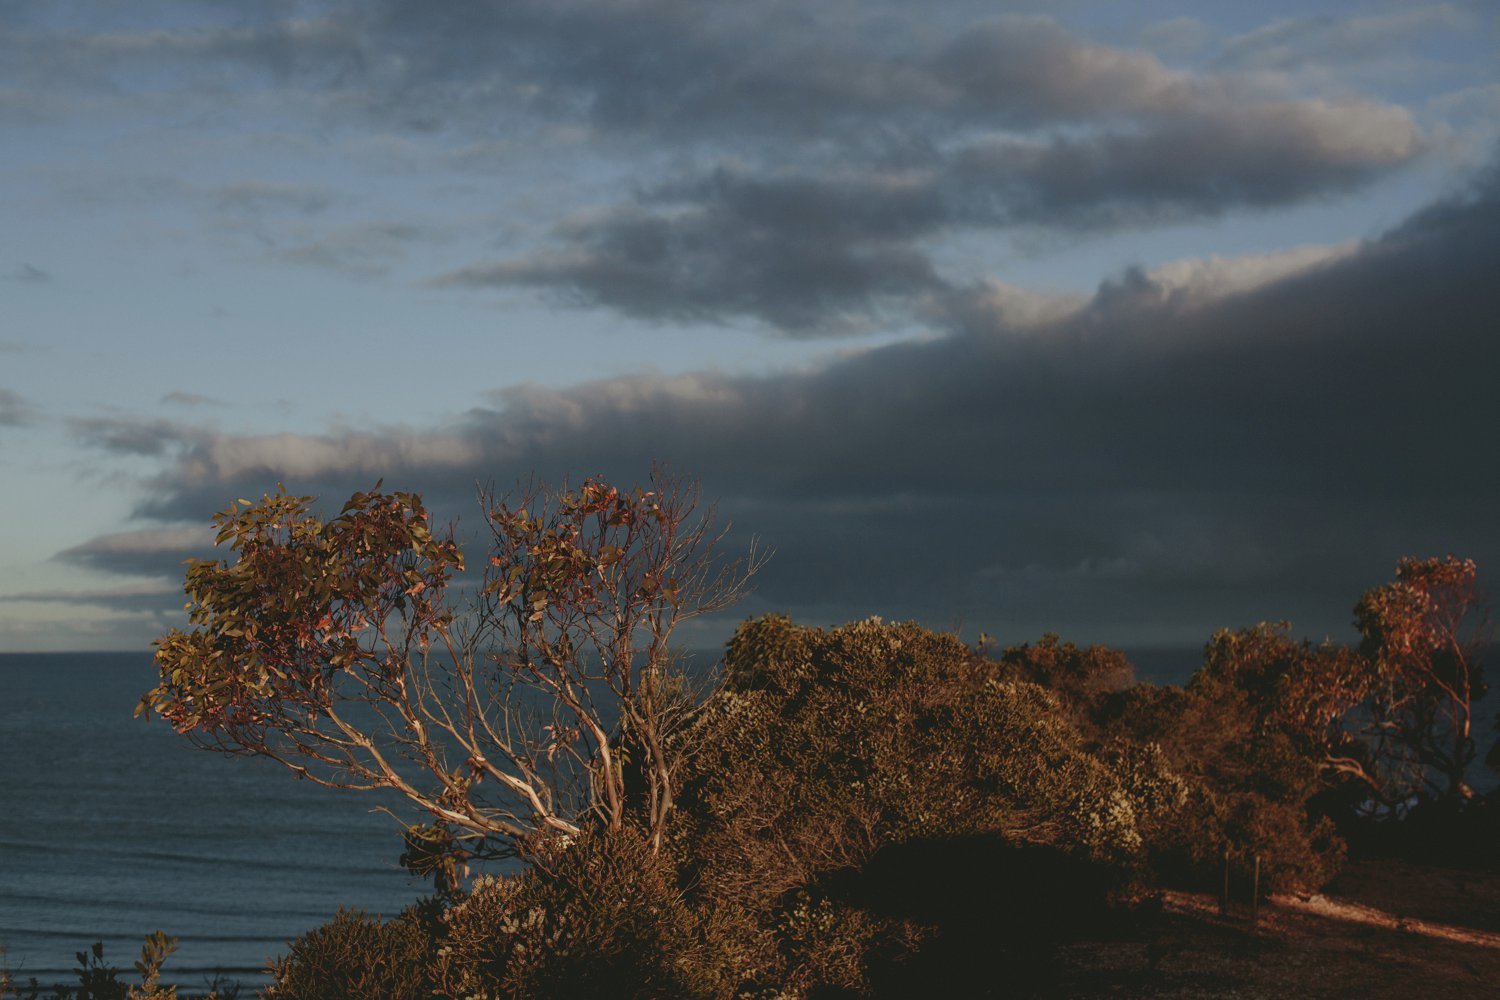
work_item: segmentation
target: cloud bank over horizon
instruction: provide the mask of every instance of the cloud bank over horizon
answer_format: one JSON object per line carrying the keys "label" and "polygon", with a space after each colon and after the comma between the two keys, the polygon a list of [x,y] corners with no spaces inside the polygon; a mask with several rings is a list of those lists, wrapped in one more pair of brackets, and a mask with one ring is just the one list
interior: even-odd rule
{"label": "cloud bank over horizon", "polygon": [[[1230,627],[1312,606],[1344,613],[1363,588],[1385,579],[1399,554],[1441,550],[1460,534],[1482,566],[1500,561],[1500,529],[1487,521],[1500,474],[1473,446],[1490,421],[1497,361],[1493,319],[1500,311],[1493,265],[1500,257],[1500,172],[1489,171],[1467,193],[1438,201],[1387,233],[1357,246],[1305,248],[1270,257],[1186,261],[1105,281],[1090,299],[1013,313],[1003,289],[977,290],[934,337],[842,355],[809,370],[740,377],[717,372],[625,376],[559,389],[514,385],[445,424],[252,436],[157,423],[78,427],[90,446],[117,454],[170,454],[137,512],[145,523],[198,523],[233,496],[258,495],[275,482],[335,502],[383,477],[388,487],[420,489],[443,518],[474,515],[476,483],[601,474],[638,481],[655,461],[698,475],[744,539],[754,534],[778,551],[758,583],[756,607],[791,609],[825,622],[875,613],[1010,630],[1053,626],[1139,644],[1206,640],[1202,621]],[[190,550],[176,530],[149,529],[98,538],[59,556],[96,567],[157,577]],[[1299,625],[1336,632],[1344,622],[1321,618]]]}

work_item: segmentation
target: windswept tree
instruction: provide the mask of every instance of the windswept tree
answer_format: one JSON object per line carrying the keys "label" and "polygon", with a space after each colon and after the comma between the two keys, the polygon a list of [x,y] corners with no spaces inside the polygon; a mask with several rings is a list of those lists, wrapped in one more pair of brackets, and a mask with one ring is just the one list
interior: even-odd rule
{"label": "windswept tree", "polygon": [[1257,731],[1273,730],[1287,737],[1299,755],[1312,762],[1331,787],[1351,783],[1363,797],[1384,798],[1386,791],[1378,759],[1365,731],[1374,676],[1367,662],[1347,646],[1329,641],[1318,644],[1292,638],[1288,622],[1262,623],[1252,628],[1218,631],[1207,644],[1203,667],[1193,676],[1192,685],[1200,696],[1220,701],[1241,700]]}
{"label": "windswept tree", "polygon": [[451,530],[436,531],[418,495],[361,491],[327,521],[314,514],[311,499],[278,492],[256,503],[241,500],[216,517],[218,543],[233,550],[233,560],[196,560],[186,572],[190,629],[170,632],[157,642],[158,685],[143,698],[140,711],[154,711],[203,747],[276,759],[299,775],[332,787],[393,790],[427,813],[430,823],[408,827],[408,864],[450,881],[458,858],[507,856],[537,836],[577,834],[590,821],[612,831],[637,822],[655,850],[674,802],[677,768],[668,739],[690,706],[671,636],[683,622],[734,603],[759,562],[753,548],[744,560],[721,559],[714,550],[722,537],[696,483],[656,472],[648,489],[621,490],[596,477],[575,490],[530,489],[510,498],[481,497],[489,544],[482,571],[464,594],[457,585],[466,560]]}
{"label": "windswept tree", "polygon": [[1475,755],[1473,708],[1486,691],[1481,658],[1489,639],[1488,605],[1473,561],[1451,557],[1400,560],[1394,581],[1367,591],[1354,610],[1363,639],[1361,650],[1375,671],[1372,710],[1381,754],[1406,771],[1409,787],[1443,798],[1463,800],[1473,796],[1465,775]]}

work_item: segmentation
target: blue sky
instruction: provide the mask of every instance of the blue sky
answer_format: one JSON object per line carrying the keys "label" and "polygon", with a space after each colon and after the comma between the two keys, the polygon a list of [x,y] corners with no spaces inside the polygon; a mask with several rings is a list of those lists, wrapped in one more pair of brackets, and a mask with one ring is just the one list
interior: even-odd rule
{"label": "blue sky", "polygon": [[202,554],[212,512],[278,483],[334,501],[376,481],[424,492],[445,518],[470,514],[475,483],[596,473],[637,480],[655,459],[699,476],[737,526],[778,550],[745,614],[776,609],[814,623],[877,614],[1025,640],[1045,630],[1129,645],[1200,643],[1214,628],[1288,617],[1307,634],[1342,633],[1359,590],[1385,580],[1399,555],[1453,552],[1500,566],[1493,446],[1500,117],[1500,31],[1490,4],[729,3],[575,0],[544,3],[0,2],[0,540],[0,650],[139,648],[180,619],[180,560]]}

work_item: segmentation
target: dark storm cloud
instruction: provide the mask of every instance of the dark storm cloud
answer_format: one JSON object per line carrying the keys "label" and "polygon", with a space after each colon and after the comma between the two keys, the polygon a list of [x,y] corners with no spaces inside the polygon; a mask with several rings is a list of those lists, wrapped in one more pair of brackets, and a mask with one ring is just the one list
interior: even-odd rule
{"label": "dark storm cloud", "polygon": [[760,584],[757,605],[832,620],[873,613],[1030,630],[1085,624],[1095,636],[1127,641],[1203,639],[1210,628],[1289,616],[1309,630],[1339,630],[1360,590],[1387,578],[1398,555],[1455,552],[1500,566],[1500,528],[1491,516],[1500,470],[1490,459],[1500,264],[1500,173],[1491,172],[1468,195],[1435,205],[1384,236],[1358,247],[1123,274],[1078,307],[1014,309],[996,288],[950,292],[946,336],[847,355],[817,370],[757,377],[711,374],[621,377],[559,390],[521,386],[446,427],[267,437],[216,436],[195,442],[169,464],[140,513],[167,521],[202,521],[233,497],[257,495],[276,482],[335,501],[383,476],[388,486],[423,490],[442,517],[472,515],[475,480],[505,484],[533,472],[549,478],[598,472],[634,480],[657,458],[699,475],[744,537],[754,532],[778,549]]}

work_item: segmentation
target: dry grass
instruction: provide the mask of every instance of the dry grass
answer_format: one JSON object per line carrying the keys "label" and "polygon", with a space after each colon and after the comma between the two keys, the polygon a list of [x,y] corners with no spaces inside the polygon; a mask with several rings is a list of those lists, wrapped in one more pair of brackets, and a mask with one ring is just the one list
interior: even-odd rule
{"label": "dry grass", "polygon": [[1259,998],[1500,998],[1500,874],[1469,872],[1383,861],[1354,863],[1322,896],[1276,897],[1261,907],[1259,926],[1251,929],[1244,913],[1220,917],[1216,898],[1169,892],[1159,918],[1135,940],[1075,945],[1063,950],[1060,977],[1039,995],[1063,997]]}

